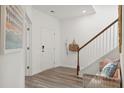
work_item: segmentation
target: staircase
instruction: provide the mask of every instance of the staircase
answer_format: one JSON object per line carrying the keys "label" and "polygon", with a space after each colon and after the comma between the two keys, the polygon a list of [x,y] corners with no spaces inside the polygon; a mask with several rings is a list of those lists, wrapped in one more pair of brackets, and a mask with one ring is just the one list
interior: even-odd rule
{"label": "staircase", "polygon": [[[116,60],[117,56],[119,59],[119,44],[118,27],[118,19],[116,19],[96,35],[87,42],[81,47],[78,49],[77,58],[77,75],[82,77],[81,73],[85,72],[85,74],[88,73],[88,77],[90,77],[90,80],[89,78],[88,82],[93,80],[91,79],[96,78],[96,72],[98,72],[99,66],[99,61],[104,58],[110,56],[108,55],[112,55],[114,56],[113,59]],[[117,82],[113,81],[113,79],[108,79],[104,78],[104,84],[107,80],[107,84],[105,84],[101,87],[120,87],[120,80]],[[100,80],[102,79],[98,77],[97,80],[93,81],[94,82],[98,84],[98,82],[101,86],[100,82],[103,82],[103,80]],[[93,84],[89,86],[96,87],[96,84]],[[85,79],[83,83],[85,82],[87,78],[85,78]],[[85,86],[86,86],[86,84],[84,85]],[[92,76],[93,78],[91,78]],[[97,87],[99,87],[98,85]],[[120,72],[119,73],[120,75]]]}
{"label": "staircase", "polygon": [[77,75],[79,75],[80,68],[81,69],[82,69],[86,67],[102,57],[118,47],[118,19],[117,19],[114,21],[106,27],[96,35],[92,38],[86,43],[81,47],[79,48],[77,56]]}

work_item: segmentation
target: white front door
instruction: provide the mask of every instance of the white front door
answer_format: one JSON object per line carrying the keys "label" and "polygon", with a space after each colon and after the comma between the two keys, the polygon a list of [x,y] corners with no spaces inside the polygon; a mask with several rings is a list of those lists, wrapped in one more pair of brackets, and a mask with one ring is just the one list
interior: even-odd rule
{"label": "white front door", "polygon": [[53,68],[55,65],[55,47],[54,49],[55,42],[55,38],[54,31],[51,30],[46,28],[47,29],[42,29],[41,34],[41,47],[40,45],[41,49],[41,61],[40,65],[42,66],[40,66],[42,70],[47,70],[45,69]]}

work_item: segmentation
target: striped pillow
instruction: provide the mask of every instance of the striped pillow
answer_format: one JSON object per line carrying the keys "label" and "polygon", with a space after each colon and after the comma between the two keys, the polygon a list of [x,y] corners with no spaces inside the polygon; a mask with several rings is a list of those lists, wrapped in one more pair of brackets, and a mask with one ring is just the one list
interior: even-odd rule
{"label": "striped pillow", "polygon": [[113,77],[114,74],[116,70],[117,66],[118,65],[113,63],[109,63],[102,69],[101,74],[101,76],[108,77]]}

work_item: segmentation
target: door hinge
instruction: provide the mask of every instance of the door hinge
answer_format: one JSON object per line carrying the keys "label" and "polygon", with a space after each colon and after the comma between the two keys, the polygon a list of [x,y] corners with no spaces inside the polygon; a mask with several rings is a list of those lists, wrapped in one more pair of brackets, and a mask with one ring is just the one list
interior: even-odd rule
{"label": "door hinge", "polygon": [[31,30],[29,29],[31,28],[27,28],[27,31]]}
{"label": "door hinge", "polygon": [[27,66],[27,70],[28,69],[31,67]]}

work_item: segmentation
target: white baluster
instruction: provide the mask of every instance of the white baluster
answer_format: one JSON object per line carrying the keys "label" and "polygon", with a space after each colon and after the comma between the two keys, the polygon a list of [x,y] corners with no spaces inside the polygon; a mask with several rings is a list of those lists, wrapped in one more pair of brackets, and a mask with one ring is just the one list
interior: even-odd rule
{"label": "white baluster", "polygon": [[111,43],[111,34],[112,30],[110,26],[109,37],[110,35],[109,40],[110,38],[109,42],[110,40],[109,45],[110,45],[109,48],[109,52],[110,52],[112,48],[111,47],[112,43],[111,45],[112,41]]}
{"label": "white baluster", "polygon": [[104,51],[105,53],[104,48],[104,35],[105,31],[102,35],[103,35],[103,55],[105,54]]}
{"label": "white baluster", "polygon": [[115,47],[114,48],[115,45],[114,40],[115,42],[115,23],[113,26],[113,50]]}

